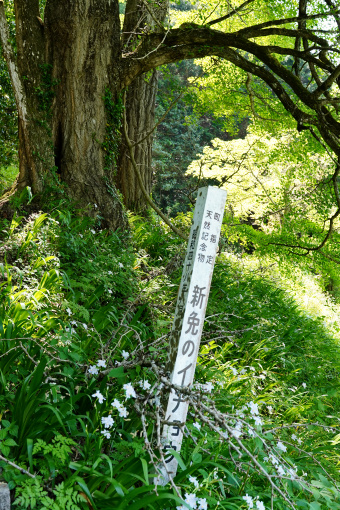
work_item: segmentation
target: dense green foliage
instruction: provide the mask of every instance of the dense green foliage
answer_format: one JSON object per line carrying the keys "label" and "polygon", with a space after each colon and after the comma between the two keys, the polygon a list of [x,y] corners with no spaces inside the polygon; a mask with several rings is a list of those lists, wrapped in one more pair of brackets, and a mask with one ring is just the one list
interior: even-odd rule
{"label": "dense green foliage", "polygon": [[[201,185],[200,180],[185,174],[188,166],[212,139],[218,136],[225,140],[232,138],[223,128],[224,118],[215,117],[209,110],[203,115],[194,110],[195,98],[195,91],[190,85],[189,79],[198,77],[202,71],[200,66],[196,65],[191,61],[183,61],[178,64],[172,64],[163,68],[160,73],[156,113],[159,120],[169,108],[169,112],[158,128],[153,147],[153,159],[154,181],[153,195],[158,204],[171,216],[188,210],[188,204],[193,203],[197,189]],[[239,136],[244,135],[244,129],[239,125]],[[214,184],[216,180],[205,180],[209,184]]]}
{"label": "dense green foliage", "polygon": [[[152,470],[142,434],[140,417],[134,404],[143,401],[149,390],[145,382],[156,383],[156,374],[140,361],[139,348],[142,342],[144,356],[162,365],[166,357],[167,335],[171,324],[185,246],[166,227],[151,216],[147,220],[131,216],[131,233],[111,233],[100,229],[98,222],[75,214],[68,207],[48,214],[25,213],[30,207],[22,204],[11,223],[2,224],[0,333],[1,418],[0,447],[2,455],[36,477],[31,477],[1,460],[2,478],[8,482],[15,495],[14,508],[60,509],[99,508],[169,508],[182,503],[171,487],[158,488],[158,497],[153,491],[150,477]],[[339,372],[340,372],[338,306],[322,292],[318,278],[293,266],[289,260],[278,266],[274,258],[243,254],[225,239],[223,251],[217,260],[208,307],[206,324],[195,379],[200,384],[212,383],[216,408],[234,417],[233,425],[242,418],[248,425],[240,438],[268,473],[276,471],[268,459],[268,450],[253,434],[252,430],[264,438],[297,476],[303,475],[312,490],[308,494],[291,474],[283,484],[287,494],[298,508],[339,508],[337,460],[338,456]],[[185,500],[188,494],[195,494],[203,506],[231,509],[249,507],[243,498],[246,494],[269,509],[272,496],[268,481],[253,468],[250,456],[235,457],[217,434],[191,408],[188,419],[188,432],[181,454],[180,467],[175,482]],[[122,386],[130,382],[135,389],[138,399],[129,398]],[[274,508],[289,508],[280,496],[274,495]],[[188,229],[191,214],[178,217],[176,221]],[[260,410],[255,424],[249,402]],[[103,426],[102,417],[115,420],[108,429]],[[238,462],[248,464],[248,470],[236,469]],[[284,453],[277,449],[277,443],[288,450]],[[150,435],[154,426],[150,418],[148,425]]]}
{"label": "dense green foliage", "polygon": [[[338,177],[334,177],[336,162],[330,152],[308,130],[296,131],[296,124],[267,86],[225,60],[209,58],[178,63],[161,68],[156,114],[159,119],[170,109],[158,127],[154,147],[154,198],[184,232],[188,234],[198,187],[213,184],[227,189],[228,195],[219,250],[215,268],[185,434],[174,484],[154,488],[154,474],[160,461],[158,407],[167,395],[165,361],[186,245],[151,212],[129,216],[130,231],[104,231],[96,203],[81,211],[71,202],[54,169],[47,177],[43,196],[37,199],[28,187],[9,199],[14,218],[0,220],[0,478],[10,485],[14,510],[145,509],[279,509],[296,508],[310,510],[340,509],[339,447],[340,443],[340,336],[339,219],[335,215],[332,233],[327,234],[330,220],[336,213]],[[4,61],[0,58],[0,192],[12,184],[16,175],[17,128],[13,98]],[[106,170],[116,163],[124,104],[107,90],[104,98],[107,115],[106,137],[103,144]],[[263,16],[282,17],[296,14],[296,2],[256,1],[258,8],[216,25],[226,30],[261,21]],[[207,0],[203,6],[181,0],[172,6],[176,16],[172,26],[180,26],[183,22],[206,23],[210,16],[223,14],[228,6]],[[50,110],[54,83],[48,66],[41,69],[45,85],[36,90],[43,110]],[[297,63],[283,54],[277,58],[290,70]],[[304,85],[312,78],[307,67],[301,70]],[[312,6],[313,13],[327,8],[317,0]],[[273,34],[270,43],[278,45],[284,36]],[[316,27],[317,21],[310,20],[307,27]]]}

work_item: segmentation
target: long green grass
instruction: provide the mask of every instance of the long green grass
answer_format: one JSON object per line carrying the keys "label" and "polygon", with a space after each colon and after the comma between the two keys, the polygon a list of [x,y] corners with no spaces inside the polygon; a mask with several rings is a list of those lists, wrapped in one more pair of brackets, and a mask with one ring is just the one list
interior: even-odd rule
{"label": "long green grass", "polygon": [[[141,422],[131,400],[125,400],[123,384],[149,379],[152,384],[156,376],[149,368],[133,364],[133,354],[140,344],[153,345],[149,353],[160,365],[166,356],[166,337],[171,326],[185,247],[165,226],[151,215],[148,219],[131,217],[131,232],[113,233],[101,229],[98,220],[90,219],[63,209],[50,214],[16,215],[1,235],[7,253],[0,265],[0,453],[25,470],[27,474],[0,460],[1,478],[9,482],[14,498],[13,508],[45,510],[127,508],[171,508],[183,502],[170,486],[160,489],[157,496],[152,485],[152,469],[143,437]],[[340,507],[338,488],[339,435],[334,431],[339,425],[340,387],[339,306],[323,290],[317,275],[303,271],[288,261],[280,267],[274,258],[259,259],[255,255],[234,254],[230,247],[217,258],[208,305],[207,314],[195,380],[200,383],[210,382],[215,386],[212,395],[217,411],[237,416],[251,403],[259,407],[262,424],[258,431],[274,449],[279,439],[287,445],[287,461],[300,474],[306,473],[310,493],[301,490],[296,482],[283,481],[286,492],[297,507],[316,510]],[[267,480],[249,465],[246,471],[235,468],[248,458],[231,455],[228,444],[220,441],[209,427],[194,428],[198,416],[189,409],[188,426],[189,434],[184,441],[176,483],[183,499],[190,493],[207,502],[209,508],[246,509],[245,494],[269,508],[273,497]],[[259,441],[244,436],[248,448],[269,472],[272,468]],[[128,416],[120,416],[110,405],[115,398],[127,408]],[[109,431],[103,428],[102,417],[114,416],[114,424]],[[286,509],[290,506],[276,494],[273,508]],[[188,230],[191,217],[181,215],[176,221]],[[131,369],[121,367],[122,355],[131,360]],[[152,441],[154,426],[150,417],[147,430]],[[101,404],[95,396],[98,392],[106,399]],[[198,488],[191,482],[193,474],[199,482]]]}

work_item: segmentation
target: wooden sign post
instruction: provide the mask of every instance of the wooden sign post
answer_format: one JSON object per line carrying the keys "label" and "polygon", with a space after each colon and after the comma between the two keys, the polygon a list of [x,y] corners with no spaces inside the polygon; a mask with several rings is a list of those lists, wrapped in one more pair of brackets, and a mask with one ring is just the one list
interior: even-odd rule
{"label": "wooden sign post", "polygon": [[[169,363],[171,374],[171,383],[183,388],[188,387],[193,383],[195,370],[213,271],[218,245],[226,198],[226,191],[221,189],[209,186],[199,189],[184,265],[170,341]],[[183,395],[181,397],[173,388],[170,393],[165,417],[167,421],[185,424],[188,410],[188,403]],[[183,427],[172,425],[165,425],[162,432],[162,441],[165,451],[170,449],[180,452],[183,435]],[[170,452],[165,458],[167,469],[159,468],[161,472],[157,480],[158,484],[165,485],[169,480],[169,476],[175,477],[178,463],[176,459]]]}

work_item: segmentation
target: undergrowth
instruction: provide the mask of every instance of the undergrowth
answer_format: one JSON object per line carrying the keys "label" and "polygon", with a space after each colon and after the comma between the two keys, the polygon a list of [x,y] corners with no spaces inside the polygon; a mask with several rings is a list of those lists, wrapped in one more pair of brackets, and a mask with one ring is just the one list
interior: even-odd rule
{"label": "undergrowth", "polygon": [[[130,218],[131,232],[114,233],[101,229],[98,221],[61,209],[50,213],[16,214],[11,223],[2,224],[0,259],[0,428],[1,478],[9,483],[13,498],[13,508],[44,509],[174,508],[273,508],[340,509],[338,460],[339,456],[339,379],[340,367],[338,306],[323,294],[316,277],[302,272],[286,263],[284,272],[273,258],[257,259],[255,254],[241,257],[227,251],[220,254],[216,263],[195,380],[211,392],[200,396],[202,403],[211,398],[216,412],[230,417],[228,434],[216,428],[209,413],[201,415],[200,406],[190,408],[175,486],[153,487],[154,469],[146,442],[147,437],[156,455],[155,426],[150,416],[144,431],[139,407],[148,400],[157,399],[157,370],[161,370],[167,355],[167,340],[172,321],[185,247],[168,229],[151,215],[147,220],[135,216]],[[189,213],[174,219],[188,232],[191,222]],[[240,440],[249,453],[235,454],[230,447]],[[284,496],[272,489],[270,479],[283,488]],[[254,467],[254,458],[268,476]]]}

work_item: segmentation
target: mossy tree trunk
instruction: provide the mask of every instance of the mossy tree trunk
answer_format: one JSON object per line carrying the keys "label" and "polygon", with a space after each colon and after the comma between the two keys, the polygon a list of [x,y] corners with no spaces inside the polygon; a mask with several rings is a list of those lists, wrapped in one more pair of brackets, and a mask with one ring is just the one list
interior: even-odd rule
{"label": "mossy tree trunk", "polygon": [[[139,167],[146,191],[150,194],[152,185],[152,131],[155,121],[154,117],[158,80],[157,70],[152,70],[147,74],[136,78],[130,85],[127,90],[125,107],[129,138],[134,143],[142,141],[133,147],[134,157]],[[167,5],[164,1],[153,5],[150,1],[149,5],[139,0],[128,0],[126,5],[122,37],[123,53],[132,52],[138,44],[141,34],[159,30],[156,20],[161,25],[165,19]],[[117,185],[122,193],[126,207],[137,212],[142,211],[147,205],[139,185],[137,179],[124,138],[122,137],[120,149],[117,179]]]}
{"label": "mossy tree trunk", "polygon": [[[121,119],[117,115],[115,127],[108,121],[107,105],[114,108],[122,94],[123,85],[120,78],[121,36],[118,2],[105,0],[75,0],[69,1],[47,0],[43,21],[39,9],[39,0],[15,0],[16,33],[17,51],[16,65],[26,113],[25,117],[19,113],[19,151],[20,171],[18,187],[31,186],[34,195],[42,192],[50,179],[54,168],[60,182],[66,184],[68,193],[80,207],[86,207],[89,214],[100,214],[107,226],[114,228],[127,224],[122,201],[114,183],[119,149]],[[116,149],[112,152],[112,138]]]}

